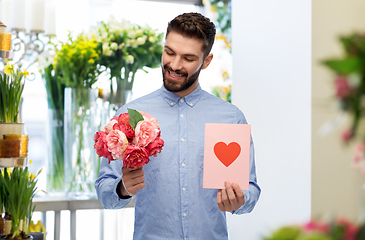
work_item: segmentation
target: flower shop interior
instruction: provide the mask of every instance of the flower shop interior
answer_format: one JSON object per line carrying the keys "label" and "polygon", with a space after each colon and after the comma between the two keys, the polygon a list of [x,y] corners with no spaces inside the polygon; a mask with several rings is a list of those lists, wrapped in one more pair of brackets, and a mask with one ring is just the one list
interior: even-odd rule
{"label": "flower shop interior", "polygon": [[[364,239],[365,203],[365,148],[362,115],[364,104],[363,92],[365,81],[364,63],[365,29],[365,2],[356,0],[278,1],[217,0],[0,0],[0,31],[0,40],[6,43],[0,42],[0,69],[4,79],[7,71],[15,72],[15,68],[27,69],[20,73],[24,88],[21,96],[18,120],[24,124],[23,134],[28,136],[28,154],[23,164],[37,180],[37,189],[32,203],[37,206],[32,214],[32,231],[45,231],[44,239],[51,240],[115,239],[126,240],[133,239],[134,207],[133,202],[121,210],[105,210],[95,197],[95,191],[91,182],[75,188],[72,170],[92,180],[96,179],[99,159],[92,157],[94,148],[84,151],[89,160],[76,167],[73,163],[67,163],[71,151],[75,132],[65,134],[66,116],[73,115],[72,102],[79,102],[82,97],[65,88],[76,88],[77,77],[70,82],[73,74],[64,70],[79,72],[70,67],[76,59],[67,57],[72,48],[84,56],[83,66],[93,68],[88,89],[96,91],[86,97],[94,97],[92,106],[80,115],[94,115],[93,120],[75,117],[69,124],[77,125],[79,120],[97,128],[125,102],[135,99],[161,87],[160,56],[167,22],[183,12],[199,12],[212,19],[218,28],[213,50],[214,58],[211,65],[200,74],[199,82],[203,89],[234,104],[242,110],[252,128],[252,135],[255,146],[256,171],[262,192],[255,209],[250,214],[238,215],[226,214],[230,240],[352,239]],[[114,52],[128,48],[140,49],[132,54],[125,53],[116,60]],[[125,38],[114,44],[108,34],[112,32]],[[122,89],[117,82],[132,78],[131,84]],[[147,55],[154,56],[142,65],[137,63]],[[104,61],[102,71],[96,68],[98,60]],[[144,37],[137,32],[131,32],[131,28],[143,30]],[[7,36],[11,41],[11,47],[7,46]],[[115,102],[114,95],[123,100]]]}

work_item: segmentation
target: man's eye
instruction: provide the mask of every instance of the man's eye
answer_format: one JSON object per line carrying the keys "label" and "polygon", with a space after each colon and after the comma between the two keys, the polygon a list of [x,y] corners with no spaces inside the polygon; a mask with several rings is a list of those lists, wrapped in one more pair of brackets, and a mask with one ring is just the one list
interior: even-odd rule
{"label": "man's eye", "polygon": [[173,52],[166,51],[166,54],[169,55],[173,55]]}
{"label": "man's eye", "polygon": [[185,58],[186,61],[190,62],[195,61],[193,59]]}

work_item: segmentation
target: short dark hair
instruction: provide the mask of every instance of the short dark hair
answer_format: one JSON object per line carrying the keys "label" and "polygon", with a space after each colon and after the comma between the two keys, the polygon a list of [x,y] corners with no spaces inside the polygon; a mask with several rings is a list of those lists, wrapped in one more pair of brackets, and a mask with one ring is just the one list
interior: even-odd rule
{"label": "short dark hair", "polygon": [[199,13],[185,13],[176,17],[168,23],[166,34],[166,38],[171,31],[175,32],[187,37],[197,39],[203,42],[202,50],[205,58],[209,54],[212,48],[215,38],[216,31],[214,23],[210,21],[210,19],[204,16]]}

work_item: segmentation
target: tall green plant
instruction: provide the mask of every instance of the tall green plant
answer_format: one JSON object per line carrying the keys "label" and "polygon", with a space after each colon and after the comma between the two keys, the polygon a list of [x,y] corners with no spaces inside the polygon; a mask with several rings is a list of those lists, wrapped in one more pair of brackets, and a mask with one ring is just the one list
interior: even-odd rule
{"label": "tall green plant", "polygon": [[11,123],[18,123],[18,118],[20,103],[21,98],[24,87],[24,79],[28,72],[19,70],[20,69],[15,69],[14,65],[10,64],[5,66],[5,72],[0,74],[0,101],[1,99],[0,108],[0,122]]}
{"label": "tall green plant", "polygon": [[[19,237],[28,237],[28,227],[31,221],[32,215],[34,211],[35,207],[33,204],[33,198],[36,192],[37,176],[39,175],[40,171],[35,175],[34,175],[28,171],[28,167],[23,168],[19,167],[13,169],[11,173],[6,169],[1,170],[0,179],[1,184],[2,183],[2,195],[4,199],[4,205],[6,213],[11,214],[11,230],[10,239],[19,239]],[[20,221],[23,220],[23,223]]]}
{"label": "tall green plant", "polygon": [[49,165],[49,171],[47,175],[47,186],[48,190],[53,191],[64,191],[64,90],[66,85],[60,80],[61,76],[60,68],[52,64],[47,65],[41,71],[42,76],[44,80],[45,86],[47,92],[47,96],[48,108],[51,114],[52,114],[50,126],[52,147],[51,157]]}

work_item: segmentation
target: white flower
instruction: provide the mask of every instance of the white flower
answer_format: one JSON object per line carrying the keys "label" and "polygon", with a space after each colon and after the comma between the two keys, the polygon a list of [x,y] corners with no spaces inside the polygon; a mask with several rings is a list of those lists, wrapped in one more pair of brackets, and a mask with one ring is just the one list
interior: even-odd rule
{"label": "white flower", "polygon": [[138,38],[137,39],[136,41],[138,45],[143,45],[146,41],[147,36],[143,36]]}
{"label": "white flower", "polygon": [[132,39],[135,39],[136,37],[136,32],[132,30],[130,31],[128,31],[127,36]]}
{"label": "white flower", "polygon": [[126,63],[131,64],[135,63],[134,62],[134,57],[132,55],[128,55],[126,58]]}
{"label": "white flower", "polygon": [[142,29],[138,29],[135,31],[136,37],[144,35],[143,34],[143,30]]}
{"label": "white flower", "polygon": [[150,36],[149,38],[149,42],[154,43],[156,42],[157,38],[153,36]]}
{"label": "white flower", "polygon": [[109,50],[109,43],[108,42],[104,42],[102,46],[103,51],[107,50],[108,48]]}
{"label": "white flower", "polygon": [[116,42],[112,42],[114,43],[111,43],[110,48],[113,50],[117,50],[118,48],[118,44]]}
{"label": "white flower", "polygon": [[104,52],[104,55],[107,56],[111,56],[113,53],[114,52],[110,49],[106,49]]}
{"label": "white flower", "polygon": [[138,44],[137,40],[132,40],[130,41],[131,47],[136,48],[137,48],[139,44]]}

